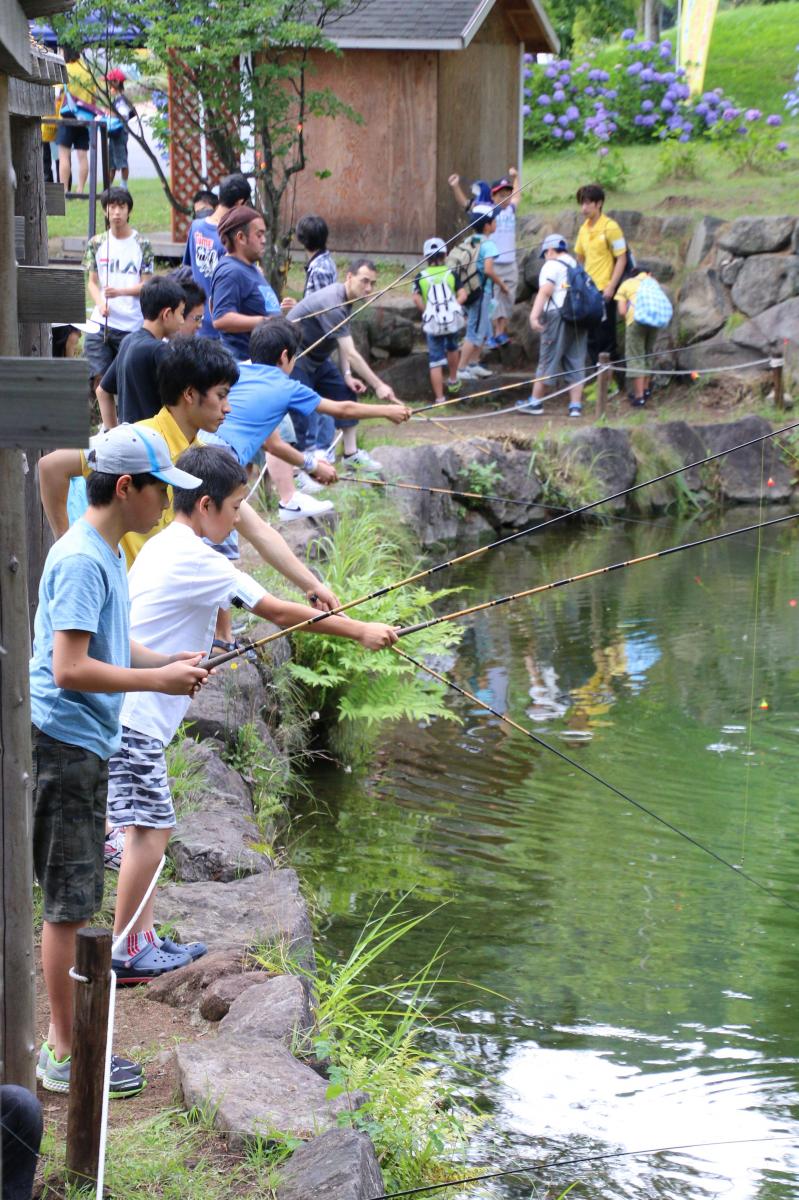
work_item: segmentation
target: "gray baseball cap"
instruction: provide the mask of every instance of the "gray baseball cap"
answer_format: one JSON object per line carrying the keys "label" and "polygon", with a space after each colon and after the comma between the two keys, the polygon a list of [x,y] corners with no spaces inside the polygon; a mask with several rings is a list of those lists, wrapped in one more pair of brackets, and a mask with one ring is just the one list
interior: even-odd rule
{"label": "gray baseball cap", "polygon": [[568,246],[565,238],[559,234],[550,234],[545,237],[541,245],[540,257],[544,257],[547,251],[554,250],[561,252],[567,250]]}
{"label": "gray baseball cap", "polygon": [[112,475],[148,473],[167,483],[180,488],[191,489],[201,486],[203,480],[173,466],[166,440],[156,431],[144,425],[122,424],[93,438],[91,447],[86,453],[86,461],[90,470]]}

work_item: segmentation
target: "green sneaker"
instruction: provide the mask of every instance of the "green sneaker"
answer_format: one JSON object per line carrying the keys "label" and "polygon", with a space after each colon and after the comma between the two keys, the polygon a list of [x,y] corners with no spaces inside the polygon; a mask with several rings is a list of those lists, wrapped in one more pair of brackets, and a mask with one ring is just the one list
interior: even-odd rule
{"label": "green sneaker", "polygon": [[[50,1048],[46,1045],[47,1063],[40,1078],[44,1089],[53,1092],[64,1094],[69,1092],[71,1069],[71,1057],[67,1056],[64,1060],[58,1061]],[[121,1066],[119,1060],[115,1062],[112,1057],[109,1095],[112,1099],[129,1097],[140,1093],[146,1085],[143,1075],[127,1069]]]}

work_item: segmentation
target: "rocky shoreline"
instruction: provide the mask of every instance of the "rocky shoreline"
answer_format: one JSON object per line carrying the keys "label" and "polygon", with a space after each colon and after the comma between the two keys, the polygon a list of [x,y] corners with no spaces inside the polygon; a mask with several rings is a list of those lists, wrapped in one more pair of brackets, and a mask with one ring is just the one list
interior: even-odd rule
{"label": "rocky shoreline", "polygon": [[[223,667],[193,703],[187,716],[193,738],[180,747],[181,764],[194,780],[188,805],[181,812],[169,853],[174,880],[159,889],[156,916],[181,941],[206,940],[208,956],[149,985],[147,998],[190,1010],[216,1025],[216,1034],[176,1046],[175,1057],[184,1103],[212,1113],[214,1125],[234,1145],[256,1136],[268,1140],[281,1134],[304,1142],[278,1172],[277,1199],[368,1200],[384,1191],[374,1146],[366,1135],[339,1124],[366,1101],[362,1093],[329,1094],[324,1065],[315,1060],[312,1043],[314,953],[311,922],[297,876],[274,849],[289,818],[278,803],[261,812],[254,802],[253,780],[232,766],[245,727],[258,748],[259,770],[277,796],[291,775],[290,757],[302,746],[294,718],[282,712],[276,674],[292,656],[288,638],[264,646],[255,664],[245,660]],[[494,462],[499,476],[495,491],[525,501],[515,506],[485,498],[464,502],[425,492],[390,492],[400,518],[414,530],[420,546],[517,530],[551,516],[547,482],[539,477],[531,450],[474,437],[442,445],[384,446],[376,451],[388,478],[463,491],[475,464]],[[645,479],[767,434],[772,427],[762,418],[749,417],[728,424],[693,426],[681,421],[622,429],[601,426],[581,429],[547,447],[549,470],[561,475],[560,501],[571,506],[581,498],[567,494],[577,466],[581,486],[609,496]],[[794,493],[792,476],[772,441],[763,440],[713,464],[713,472],[695,468],[685,480],[697,502],[786,504]],[[275,974],[260,969],[251,954],[260,947],[276,947],[296,973]],[[663,487],[642,493],[636,512],[662,510],[673,497]],[[262,622],[250,634],[261,637],[271,629]],[[609,504],[610,511],[624,511],[624,498]]]}

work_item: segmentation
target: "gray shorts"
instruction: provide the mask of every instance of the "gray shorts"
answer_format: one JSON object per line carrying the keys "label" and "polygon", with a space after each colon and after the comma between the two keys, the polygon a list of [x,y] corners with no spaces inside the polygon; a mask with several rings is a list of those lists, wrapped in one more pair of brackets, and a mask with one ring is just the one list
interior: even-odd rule
{"label": "gray shorts", "polygon": [[548,389],[555,390],[581,382],[584,378],[587,347],[587,330],[583,327],[578,327],[564,320],[559,309],[553,307],[541,317],[545,329],[541,335],[539,359],[537,371],[538,376],[559,376],[547,382]]}
{"label": "gray shorts", "polygon": [[495,261],[494,266],[498,277],[505,283],[509,290],[508,297],[495,285],[494,290],[495,307],[492,315],[494,319],[501,318],[509,318],[515,301],[519,275],[517,261],[502,263]]}
{"label": "gray shorts", "polygon": [[149,828],[173,828],[176,822],[169,784],[164,747],[160,740],[127,728],[122,725],[122,748],[109,760],[108,797],[108,820],[113,827],[135,826]]}

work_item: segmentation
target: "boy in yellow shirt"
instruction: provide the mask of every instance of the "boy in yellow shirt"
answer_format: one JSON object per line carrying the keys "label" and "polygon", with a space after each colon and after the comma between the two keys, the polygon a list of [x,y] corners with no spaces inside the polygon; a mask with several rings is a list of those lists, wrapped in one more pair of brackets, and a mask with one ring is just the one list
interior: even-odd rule
{"label": "boy in yellow shirt", "polygon": [[615,296],[627,264],[627,246],[623,232],[617,222],[602,212],[605,196],[604,190],[598,184],[583,185],[578,191],[576,198],[585,219],[579,231],[575,247],[575,255],[602,294],[605,302],[605,317],[600,324],[590,327],[588,339],[588,358],[590,363],[597,364],[599,352],[608,352],[612,362],[618,359],[616,331],[617,315]]}

